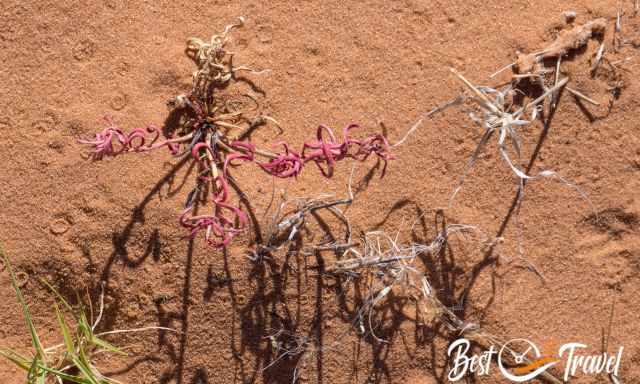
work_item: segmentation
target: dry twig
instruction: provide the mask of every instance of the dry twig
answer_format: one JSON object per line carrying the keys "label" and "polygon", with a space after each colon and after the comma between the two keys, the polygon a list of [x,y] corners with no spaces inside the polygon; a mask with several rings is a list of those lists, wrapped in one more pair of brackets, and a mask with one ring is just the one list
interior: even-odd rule
{"label": "dry twig", "polygon": [[513,67],[515,73],[535,73],[539,63],[546,59],[557,58],[565,55],[571,51],[578,49],[585,45],[591,37],[598,35],[602,35],[606,29],[607,21],[603,18],[599,18],[591,21],[581,26],[577,26],[570,30],[561,32],[555,41],[547,47],[541,51],[529,54],[524,54],[519,56]]}

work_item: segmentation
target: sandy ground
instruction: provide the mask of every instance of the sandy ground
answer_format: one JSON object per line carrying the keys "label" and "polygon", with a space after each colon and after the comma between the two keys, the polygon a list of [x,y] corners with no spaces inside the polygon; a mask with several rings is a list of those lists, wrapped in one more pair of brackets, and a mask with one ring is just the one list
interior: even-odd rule
{"label": "sandy ground", "polygon": [[[284,125],[283,135],[270,128],[259,130],[252,140],[263,145],[284,138],[300,147],[321,122],[339,128],[355,120],[369,133],[379,132],[381,121],[394,142],[425,112],[462,92],[462,85],[447,69],[453,66],[477,84],[495,84],[508,78],[509,71],[492,81],[487,76],[515,59],[516,51],[535,52],[553,40],[562,25],[562,11],[576,10],[578,24],[601,16],[610,20],[605,41],[611,42],[618,1],[330,1],[265,2],[241,1],[181,2],[130,2],[115,0],[88,2],[36,2],[3,0],[0,15],[0,187],[0,238],[16,269],[30,276],[24,290],[43,340],[52,345],[60,342],[50,296],[37,278],[53,280],[67,298],[88,290],[96,301],[101,281],[106,281],[104,330],[154,326],[172,327],[181,333],[151,331],[110,338],[116,344],[127,347],[130,357],[97,359],[106,372],[125,383],[288,383],[297,364],[303,383],[447,383],[446,348],[453,339],[441,325],[427,325],[403,315],[405,309],[388,309],[380,333],[386,343],[348,331],[354,303],[335,294],[335,281],[301,267],[319,260],[297,260],[289,277],[249,262],[246,250],[254,241],[248,232],[224,253],[207,247],[203,240],[186,241],[176,219],[190,186],[187,167],[165,152],[124,156],[96,163],[87,160],[76,140],[100,130],[105,113],[129,129],[167,118],[166,99],[189,89],[193,64],[183,53],[187,36],[209,37],[242,14],[248,21],[233,35],[237,62],[271,72],[250,77],[264,93],[264,109]],[[478,246],[453,243],[445,256],[432,260],[429,277],[440,298],[461,317],[504,339],[522,337],[541,343],[582,342],[594,353],[601,351],[603,334],[610,326],[609,353],[624,347],[619,375],[624,383],[640,382],[640,205],[639,52],[631,43],[608,55],[611,60],[633,59],[623,64],[621,93],[609,109],[611,78],[587,74],[598,43],[594,41],[562,67],[576,89],[603,103],[600,107],[578,102],[566,91],[543,141],[540,122],[523,129],[523,159],[530,159],[537,144],[542,145],[532,170],[554,169],[587,193],[592,206],[574,190],[554,180],[529,182],[519,215],[511,212],[517,182],[499,157],[494,140],[482,155],[452,207],[443,211],[447,222],[478,225],[490,238],[500,236],[505,240],[491,253]],[[375,165],[374,159],[356,168],[354,178],[364,186],[347,214],[357,231],[383,229],[411,241],[411,224],[422,214],[412,240],[430,241],[438,229],[438,209],[444,207],[482,133],[461,109],[452,109],[427,122],[396,152],[385,177],[362,181]],[[29,338],[6,272],[0,275],[0,346],[29,351]],[[268,337],[282,313],[288,313],[291,328],[320,347],[299,358],[285,359],[264,370],[275,359]],[[330,181],[308,171],[296,181],[277,181],[291,198],[329,192],[343,197],[351,167],[343,163]],[[272,179],[248,166],[235,176],[260,218],[271,197]],[[640,16],[633,17],[633,2],[623,1],[622,36],[637,45],[640,38]],[[0,383],[24,383],[24,373],[0,360]],[[578,375],[571,383],[608,383],[607,376]],[[478,383],[509,382],[495,374],[475,378]],[[527,268],[531,263],[544,277]]]}

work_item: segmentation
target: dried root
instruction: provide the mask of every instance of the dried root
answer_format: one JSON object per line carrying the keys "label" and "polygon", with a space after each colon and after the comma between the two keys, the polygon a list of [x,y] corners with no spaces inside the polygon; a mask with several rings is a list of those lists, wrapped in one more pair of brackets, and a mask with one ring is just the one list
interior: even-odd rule
{"label": "dried root", "polygon": [[603,17],[589,22],[581,26],[577,26],[568,31],[563,31],[551,45],[539,52],[520,55],[513,67],[514,73],[521,74],[537,73],[542,69],[540,64],[543,60],[550,59],[557,59],[569,53],[570,51],[578,49],[586,45],[590,38],[601,35],[605,32],[607,25],[607,21]]}

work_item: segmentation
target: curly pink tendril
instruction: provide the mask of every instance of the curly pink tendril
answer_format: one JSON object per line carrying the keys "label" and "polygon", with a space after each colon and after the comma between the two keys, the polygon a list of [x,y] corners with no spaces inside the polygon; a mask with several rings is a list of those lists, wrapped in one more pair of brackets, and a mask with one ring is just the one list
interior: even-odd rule
{"label": "curly pink tendril", "polygon": [[303,164],[303,160],[299,153],[292,151],[286,142],[280,142],[275,145],[284,147],[284,153],[277,154],[275,158],[270,160],[268,163],[257,163],[264,171],[273,176],[281,178],[296,177],[299,175],[302,170]]}
{"label": "curly pink tendril", "polygon": [[[194,159],[200,166],[204,172],[210,171],[210,167],[208,159],[210,155],[213,160],[215,154],[211,147],[208,143],[201,142],[194,145],[191,150],[191,154]],[[201,150],[204,150],[205,156],[200,156]]]}
{"label": "curly pink tendril", "polygon": [[[161,133],[159,128],[152,124],[148,125],[146,129],[140,128],[133,129],[129,134],[125,134],[122,129],[118,127],[109,116],[104,118],[108,125],[104,130],[96,134],[93,140],[78,139],[78,143],[92,146],[94,150],[93,155],[93,160],[100,160],[104,157],[114,157],[125,152],[142,152],[151,151],[165,146],[169,148],[170,152],[174,155],[178,153],[179,147],[177,144],[171,142],[171,137],[158,143],[156,143]],[[114,145],[114,139],[118,144],[117,149]]]}
{"label": "curly pink tendril", "polygon": [[195,216],[191,215],[192,207],[186,208],[182,213],[180,219],[181,225],[190,231],[189,236],[191,238],[195,237],[200,231],[204,230],[207,243],[219,249],[224,248],[230,244],[234,237],[243,231],[248,224],[248,219],[245,213],[240,209],[224,203],[217,203],[214,209],[214,215],[201,215]]}
{"label": "curly pink tendril", "polygon": [[[94,139],[90,140],[84,140],[82,139],[78,140],[78,143],[92,146],[94,150],[92,156],[94,160],[100,160],[105,156],[109,157],[109,156],[113,157],[127,150],[128,142],[127,137],[119,127],[117,127],[111,118],[105,116],[105,120],[108,126],[98,133],[96,133]],[[114,139],[118,142],[119,146],[114,148]]]}
{"label": "curly pink tendril", "polygon": [[[387,161],[393,159],[393,155],[390,152],[390,146],[386,138],[379,134],[371,136],[361,140],[355,139],[350,136],[350,131],[360,127],[356,124],[350,124],[343,129],[343,143],[338,143],[333,132],[329,127],[322,125],[319,126],[317,132],[317,140],[311,141],[304,144],[303,149],[302,156],[305,163],[309,161],[314,161],[325,177],[332,177],[336,162],[348,157],[354,158],[359,161],[364,161],[374,152],[384,163],[384,165],[381,177],[386,173]],[[358,147],[355,152],[351,151],[354,147]],[[326,163],[326,169],[321,165]],[[329,137],[327,139],[324,134]]]}
{"label": "curly pink tendril", "polygon": [[[335,136],[330,128],[321,124],[317,130],[317,140],[304,143],[302,152],[302,156],[305,163],[309,161],[314,161],[324,176],[328,178],[332,177],[336,161],[342,160],[347,154],[349,143],[346,141],[340,144],[336,142]],[[321,163],[326,163],[326,169],[322,167]],[[323,133],[325,133],[329,136],[328,141],[325,137]]]}
{"label": "curly pink tendril", "polygon": [[[243,211],[226,203],[228,195],[227,167],[234,160],[253,160],[253,154],[233,153],[226,156],[222,174],[202,176],[211,171],[211,167],[217,166],[213,161],[216,157],[215,152],[208,143],[200,142],[192,146],[191,155],[203,170],[200,177],[202,181],[213,181],[213,187],[210,195],[213,206],[213,215],[192,215],[192,206],[188,206],[181,215],[180,220],[181,225],[190,230],[190,237],[196,236],[200,231],[205,230],[205,239],[207,243],[217,248],[225,248],[235,236],[244,231],[248,223],[248,218]],[[237,148],[249,148],[248,143],[241,143]]]}
{"label": "curly pink tendril", "polygon": [[387,165],[389,160],[393,160],[395,157],[390,151],[391,146],[385,136],[379,134],[363,139],[359,144],[359,148],[353,156],[356,160],[362,161],[366,161],[371,154],[375,154],[384,163],[381,175],[381,179],[386,173]]}
{"label": "curly pink tendril", "polygon": [[238,152],[232,153],[227,155],[223,167],[223,174],[228,178],[228,169],[229,165],[240,165],[231,163],[235,160],[241,162],[250,161],[254,161],[255,153],[255,145],[249,142],[235,141],[231,143],[230,147],[237,150],[241,150],[243,152]]}

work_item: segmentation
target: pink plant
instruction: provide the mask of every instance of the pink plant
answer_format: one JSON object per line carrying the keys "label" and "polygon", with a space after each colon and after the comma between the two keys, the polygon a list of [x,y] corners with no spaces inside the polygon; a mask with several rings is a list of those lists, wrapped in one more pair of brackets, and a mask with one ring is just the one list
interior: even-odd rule
{"label": "pink plant", "polygon": [[[350,130],[360,127],[356,124],[350,124],[343,129],[343,143],[337,143],[335,135],[331,129],[323,125],[319,126],[317,132],[317,140],[304,143],[302,154],[305,162],[310,161],[314,161],[323,174],[329,178],[333,175],[333,170],[336,162],[348,156],[360,161],[364,161],[374,152],[384,163],[382,177],[386,170],[387,161],[393,159],[393,155],[390,152],[390,146],[386,138],[381,135],[374,135],[361,140],[354,139],[350,137]],[[356,152],[352,154],[349,152],[354,145],[358,147]],[[326,170],[321,166],[321,163],[326,163],[327,167]],[[327,141],[322,133],[326,133],[329,137]],[[304,153],[307,149],[311,153]]]}
{"label": "pink plant", "polygon": [[[138,128],[134,129],[127,137],[127,148],[129,151],[140,152],[146,152],[166,146],[173,155],[178,154],[179,146],[169,138],[158,143],[156,143],[161,133],[159,128],[151,123],[146,129]],[[147,136],[149,133],[154,135],[148,144],[145,144],[149,138]]]}
{"label": "pink plant", "polygon": [[[105,120],[108,124],[108,126],[100,132],[95,135],[94,139],[88,140],[79,140],[79,143],[93,146],[94,150],[93,155],[93,160],[100,160],[105,156],[115,156],[126,150],[128,141],[127,137],[120,128],[116,127],[112,120],[105,116]],[[119,144],[119,148],[114,148],[113,141],[115,137]]]}
{"label": "pink plant", "polygon": [[387,138],[379,134],[364,139],[359,143],[359,147],[356,153],[353,155],[356,160],[362,161],[366,161],[367,159],[372,153],[379,157],[384,164],[381,174],[381,178],[385,175],[388,161],[395,159],[394,155],[390,151],[390,145]]}
{"label": "pink plant", "polygon": [[[345,142],[338,144],[332,130],[324,125],[320,125],[317,130],[317,140],[313,141],[305,142],[303,146],[302,154],[305,163],[308,161],[314,161],[324,176],[328,178],[332,177],[334,168],[335,162],[343,159],[347,154],[349,143],[347,140],[348,132],[351,126],[345,127]],[[326,133],[329,137],[327,141],[322,133]],[[321,163],[326,163],[326,171],[321,165]]]}
{"label": "pink plant", "polygon": [[256,148],[254,144],[247,142],[235,141],[231,144],[231,148],[243,151],[232,153],[227,155],[223,167],[223,173],[227,178],[228,174],[228,169],[229,165],[233,165],[232,161],[236,160],[245,161],[254,161]]}
{"label": "pink plant", "polygon": [[[160,129],[156,126],[152,124],[147,126],[146,130],[142,128],[137,128],[131,131],[128,135],[124,133],[122,129],[118,127],[109,116],[104,118],[108,125],[103,131],[97,133],[93,139],[85,140],[78,140],[79,143],[92,146],[94,150],[93,155],[93,160],[100,160],[104,157],[114,157],[125,152],[144,152],[154,150],[166,146],[170,150],[173,155],[177,154],[179,147],[173,139],[169,138],[158,143],[156,142],[160,135]],[[118,147],[114,147],[114,139],[118,142]],[[154,135],[148,144],[149,134]]]}
{"label": "pink plant", "polygon": [[[231,30],[244,24],[241,18],[240,23],[227,26],[224,32],[214,36],[207,41],[191,37],[187,42],[187,55],[194,60],[198,70],[193,75],[193,88],[189,93],[178,95],[166,103],[179,117],[179,130],[186,133],[174,138],[169,135],[161,139],[162,131],[155,125],[134,129],[127,134],[110,118],[106,117],[107,126],[93,138],[78,142],[92,147],[94,161],[130,152],[148,152],[165,147],[175,156],[190,155],[198,169],[195,187],[188,195],[184,210],[180,216],[180,223],[189,230],[191,238],[204,230],[206,241],[218,248],[224,248],[249,224],[246,214],[229,203],[230,168],[252,162],[271,176],[281,178],[297,178],[309,162],[314,162],[326,178],[332,177],[337,162],[347,158],[364,161],[373,153],[384,163],[383,176],[389,159],[393,159],[388,142],[383,135],[375,135],[361,139],[351,138],[351,131],[359,126],[352,124],[344,127],[341,142],[329,127],[322,125],[318,127],[315,139],[303,143],[301,151],[295,151],[289,143],[283,141],[275,144],[275,152],[264,150],[247,140],[230,139],[228,131],[247,133],[259,125],[270,123],[279,126],[278,122],[270,116],[262,114],[258,100],[249,94],[243,95],[243,101],[236,99],[235,95],[225,91],[230,83],[236,81],[238,72],[261,73],[244,66],[234,66],[232,53],[226,50],[228,34]],[[206,189],[208,194],[207,199],[209,214],[197,215],[194,202],[199,193]]]}
{"label": "pink plant", "polygon": [[[195,237],[200,231],[205,230],[205,240],[211,245],[219,249],[224,248],[232,241],[235,236],[243,231],[249,223],[246,214],[238,208],[222,203],[217,203],[213,215],[193,215],[189,216],[192,212],[192,207],[186,208],[182,213],[180,219],[181,225],[190,231],[190,238]],[[223,215],[225,210],[231,213],[231,217]]]}
{"label": "pink plant", "polygon": [[258,163],[259,166],[266,172],[273,176],[281,178],[296,177],[301,171],[304,163],[302,158],[299,153],[291,150],[286,142],[280,142],[275,145],[281,145],[284,149],[284,153],[281,153],[267,163]]}
{"label": "pink plant", "polygon": [[[214,125],[210,123],[203,117],[202,109],[196,101],[186,104],[191,106],[196,117],[191,120],[192,133],[181,137],[159,140],[160,130],[154,125],[148,125],[146,129],[136,128],[126,135],[110,118],[106,118],[108,126],[91,140],[78,140],[83,144],[92,146],[94,150],[94,159],[99,160],[106,156],[115,156],[127,152],[146,152],[166,147],[175,155],[179,154],[181,145],[191,141],[189,148],[191,156],[200,168],[198,179],[200,183],[211,183],[210,201],[212,205],[212,215],[194,215],[193,204],[188,203],[179,220],[182,226],[188,228],[191,238],[204,229],[206,241],[217,248],[224,248],[249,224],[245,213],[228,203],[229,191],[228,182],[230,166],[238,166],[247,162],[254,162],[267,173],[278,178],[298,177],[307,162],[314,162],[326,178],[332,177],[336,163],[346,158],[364,161],[373,153],[384,162],[383,176],[386,169],[387,161],[393,159],[387,139],[379,134],[360,139],[351,138],[351,131],[359,126],[352,124],[343,129],[342,142],[338,141],[331,128],[324,125],[318,127],[315,139],[304,143],[301,152],[295,152],[287,142],[278,142],[274,147],[281,147],[282,151],[274,153],[256,148],[255,144],[248,141],[234,141],[227,143],[224,137],[220,138]],[[266,157],[268,161],[258,161],[257,157]]]}

